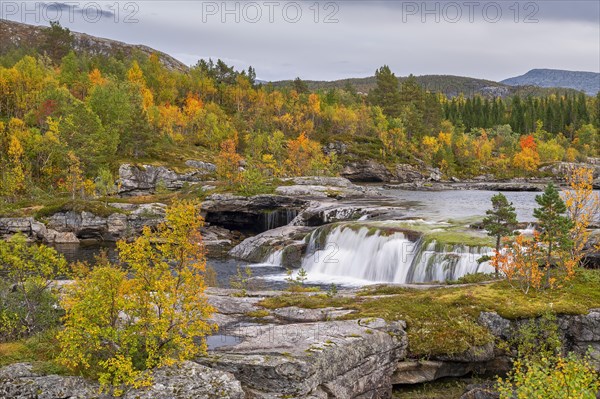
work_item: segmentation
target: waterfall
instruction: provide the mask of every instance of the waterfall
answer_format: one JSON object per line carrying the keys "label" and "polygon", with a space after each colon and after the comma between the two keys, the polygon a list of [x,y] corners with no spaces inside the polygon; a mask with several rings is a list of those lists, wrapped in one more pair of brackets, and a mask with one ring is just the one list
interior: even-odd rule
{"label": "waterfall", "polygon": [[286,209],[284,210],[277,210],[265,212],[263,215],[264,227],[265,231],[271,230],[278,227],[284,226],[288,224],[298,215],[298,211],[295,209]]}
{"label": "waterfall", "polygon": [[367,282],[396,283],[410,283],[455,280],[468,273],[485,272],[493,272],[493,268],[486,262],[479,264],[477,259],[491,252],[491,248],[471,247],[460,245],[446,245],[431,241],[409,239],[405,233],[364,227],[357,228],[341,225],[329,230],[318,229],[311,234],[307,251],[301,266],[308,272],[309,280],[314,276],[325,277],[329,280],[337,276],[346,279],[355,279]]}

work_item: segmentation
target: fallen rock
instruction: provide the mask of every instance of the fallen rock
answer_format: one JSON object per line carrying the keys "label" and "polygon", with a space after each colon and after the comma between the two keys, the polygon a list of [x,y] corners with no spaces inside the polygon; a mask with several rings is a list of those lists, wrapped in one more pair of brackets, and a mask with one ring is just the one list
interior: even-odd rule
{"label": "fallen rock", "polygon": [[186,184],[199,183],[215,171],[214,165],[198,161],[187,161],[186,165],[196,168],[193,171],[181,174],[163,166],[143,165],[139,166],[128,164],[124,164],[119,167],[119,176],[118,183],[119,189],[118,194],[126,196],[145,195],[156,191],[157,186],[161,185],[165,188],[171,190],[181,189]]}
{"label": "fallen rock", "polygon": [[494,383],[490,382],[491,383],[479,384],[472,384],[467,386],[464,394],[459,399],[499,399],[500,395],[495,389]]}
{"label": "fallen rock", "polygon": [[384,165],[371,160],[361,161],[351,162],[345,165],[341,173],[342,176],[354,182],[388,182],[393,180],[394,176]]}
{"label": "fallen rock", "polygon": [[274,254],[277,250],[287,252],[286,257],[294,257],[296,254],[290,248],[296,248],[295,252],[302,252],[305,246],[304,237],[314,229],[304,226],[284,226],[272,229],[246,239],[229,251],[229,255],[235,258],[251,262],[257,263],[261,262],[274,263],[276,259],[269,259],[269,256]]}
{"label": "fallen rock", "polygon": [[52,244],[77,244],[81,241],[77,237],[73,232],[58,232],[52,229],[48,229],[44,237],[44,242]]}
{"label": "fallen rock", "polygon": [[199,171],[205,171],[208,173],[212,173],[216,172],[216,167],[214,164],[197,160],[187,160],[185,163],[186,166],[193,168]]}
{"label": "fallen rock", "polygon": [[461,377],[473,372],[476,366],[466,363],[452,363],[440,361],[423,360],[421,361],[405,361],[399,362],[395,371],[392,377],[392,384],[407,385],[417,384],[434,381],[441,378],[452,377]]}

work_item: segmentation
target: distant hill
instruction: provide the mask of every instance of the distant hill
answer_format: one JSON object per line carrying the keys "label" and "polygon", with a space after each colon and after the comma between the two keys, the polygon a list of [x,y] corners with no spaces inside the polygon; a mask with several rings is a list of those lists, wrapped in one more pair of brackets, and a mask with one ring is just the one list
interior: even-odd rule
{"label": "distant hill", "polygon": [[573,71],[550,69],[533,69],[523,75],[506,79],[501,82],[507,85],[514,86],[532,85],[542,87],[554,87],[569,88],[584,92],[589,95],[596,95],[600,89],[600,73],[591,72]]}
{"label": "distant hill", "polygon": [[[162,64],[170,70],[187,71],[188,67],[178,60],[162,52],[143,45],[134,45],[108,39],[96,37],[83,33],[71,32],[73,39],[72,48],[77,52],[81,52],[93,55],[99,55],[120,57],[127,58],[131,57],[136,53],[140,53],[147,56],[154,54],[158,56]],[[44,44],[46,37],[45,33],[49,29],[48,27],[31,25],[0,19],[0,32],[2,32],[2,38],[0,41],[0,53],[3,53],[13,48],[22,47],[41,48]]]}
{"label": "distant hill", "polygon": [[[462,94],[466,96],[480,95],[488,97],[505,97],[517,94],[523,96],[534,95],[532,96],[545,95],[552,93],[562,94],[567,93],[575,93],[576,91],[572,89],[566,89],[553,87],[549,88],[543,88],[531,85],[517,87],[493,81],[468,77],[448,75],[424,75],[414,77],[422,87],[431,92],[440,92],[450,97],[453,97]],[[342,89],[349,83],[359,92],[367,93],[376,86],[376,79],[373,77],[343,79],[334,81],[304,81],[311,90],[328,90],[333,88]],[[270,83],[275,87],[284,87],[292,85],[293,80],[285,80]],[[399,83],[408,77],[399,77]]]}

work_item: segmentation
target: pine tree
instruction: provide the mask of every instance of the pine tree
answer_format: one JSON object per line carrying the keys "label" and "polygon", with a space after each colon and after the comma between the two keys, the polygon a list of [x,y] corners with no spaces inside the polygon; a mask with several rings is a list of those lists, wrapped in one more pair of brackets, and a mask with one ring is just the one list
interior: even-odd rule
{"label": "pine tree", "polygon": [[303,80],[298,77],[293,81],[293,87],[296,92],[300,94],[304,94],[309,92],[310,91],[307,84]]}
{"label": "pine tree", "polygon": [[538,219],[538,224],[540,231],[540,236],[541,242],[545,244],[547,248],[546,253],[546,265],[549,270],[553,252],[556,248],[566,249],[572,244],[569,233],[572,226],[572,222],[565,214],[567,210],[565,203],[561,198],[557,189],[551,182],[546,188],[542,195],[538,195],[535,199],[540,208],[534,209],[534,217]]}
{"label": "pine tree", "polygon": [[377,85],[369,94],[369,101],[371,104],[380,106],[387,117],[399,117],[401,113],[402,105],[400,94],[399,83],[397,78],[386,64],[377,70],[375,74]]}
{"label": "pine tree", "polygon": [[[515,208],[512,203],[508,201],[506,197],[501,192],[491,198],[492,205],[492,209],[487,210],[485,215],[489,215],[483,219],[483,226],[485,230],[487,230],[489,236],[496,238],[496,254],[498,254],[500,250],[500,246],[502,237],[508,236],[512,235],[516,228],[518,223]],[[495,271],[497,277],[498,275],[498,268],[495,264]]]}

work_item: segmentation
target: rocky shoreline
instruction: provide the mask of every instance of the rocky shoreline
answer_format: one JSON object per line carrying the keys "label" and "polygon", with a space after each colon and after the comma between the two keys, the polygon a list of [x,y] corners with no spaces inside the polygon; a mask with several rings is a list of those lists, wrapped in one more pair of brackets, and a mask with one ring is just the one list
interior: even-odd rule
{"label": "rocky shoreline", "polygon": [[[510,353],[503,349],[502,342],[507,342],[528,319],[508,320],[492,312],[482,312],[478,320],[494,337],[496,341],[456,354],[430,357],[426,359],[410,358],[408,350],[407,325],[401,320],[387,322],[379,318],[353,319],[351,310],[340,308],[306,309],[286,307],[268,311],[258,305],[263,299],[282,294],[277,292],[250,292],[248,297],[239,297],[231,290],[210,288],[208,292],[209,302],[218,310],[213,319],[219,326],[219,334],[210,338],[208,355],[175,367],[154,371],[154,384],[146,389],[133,389],[125,393],[124,398],[312,398],[391,398],[393,386],[430,382],[446,377],[462,377],[473,373],[492,376],[505,373],[511,366]],[[19,399],[32,398],[112,398],[107,394],[98,394],[97,384],[79,377],[44,376],[28,364],[16,364],[0,369],[0,397]],[[600,370],[600,309],[593,309],[583,315],[559,315],[557,320],[564,349],[582,354],[589,350],[596,367]],[[475,396],[467,392],[462,398],[490,398],[494,396]],[[339,295],[353,297],[356,291],[341,291]],[[43,392],[43,396],[35,396],[37,392]],[[472,387],[474,392],[483,388]]]}

